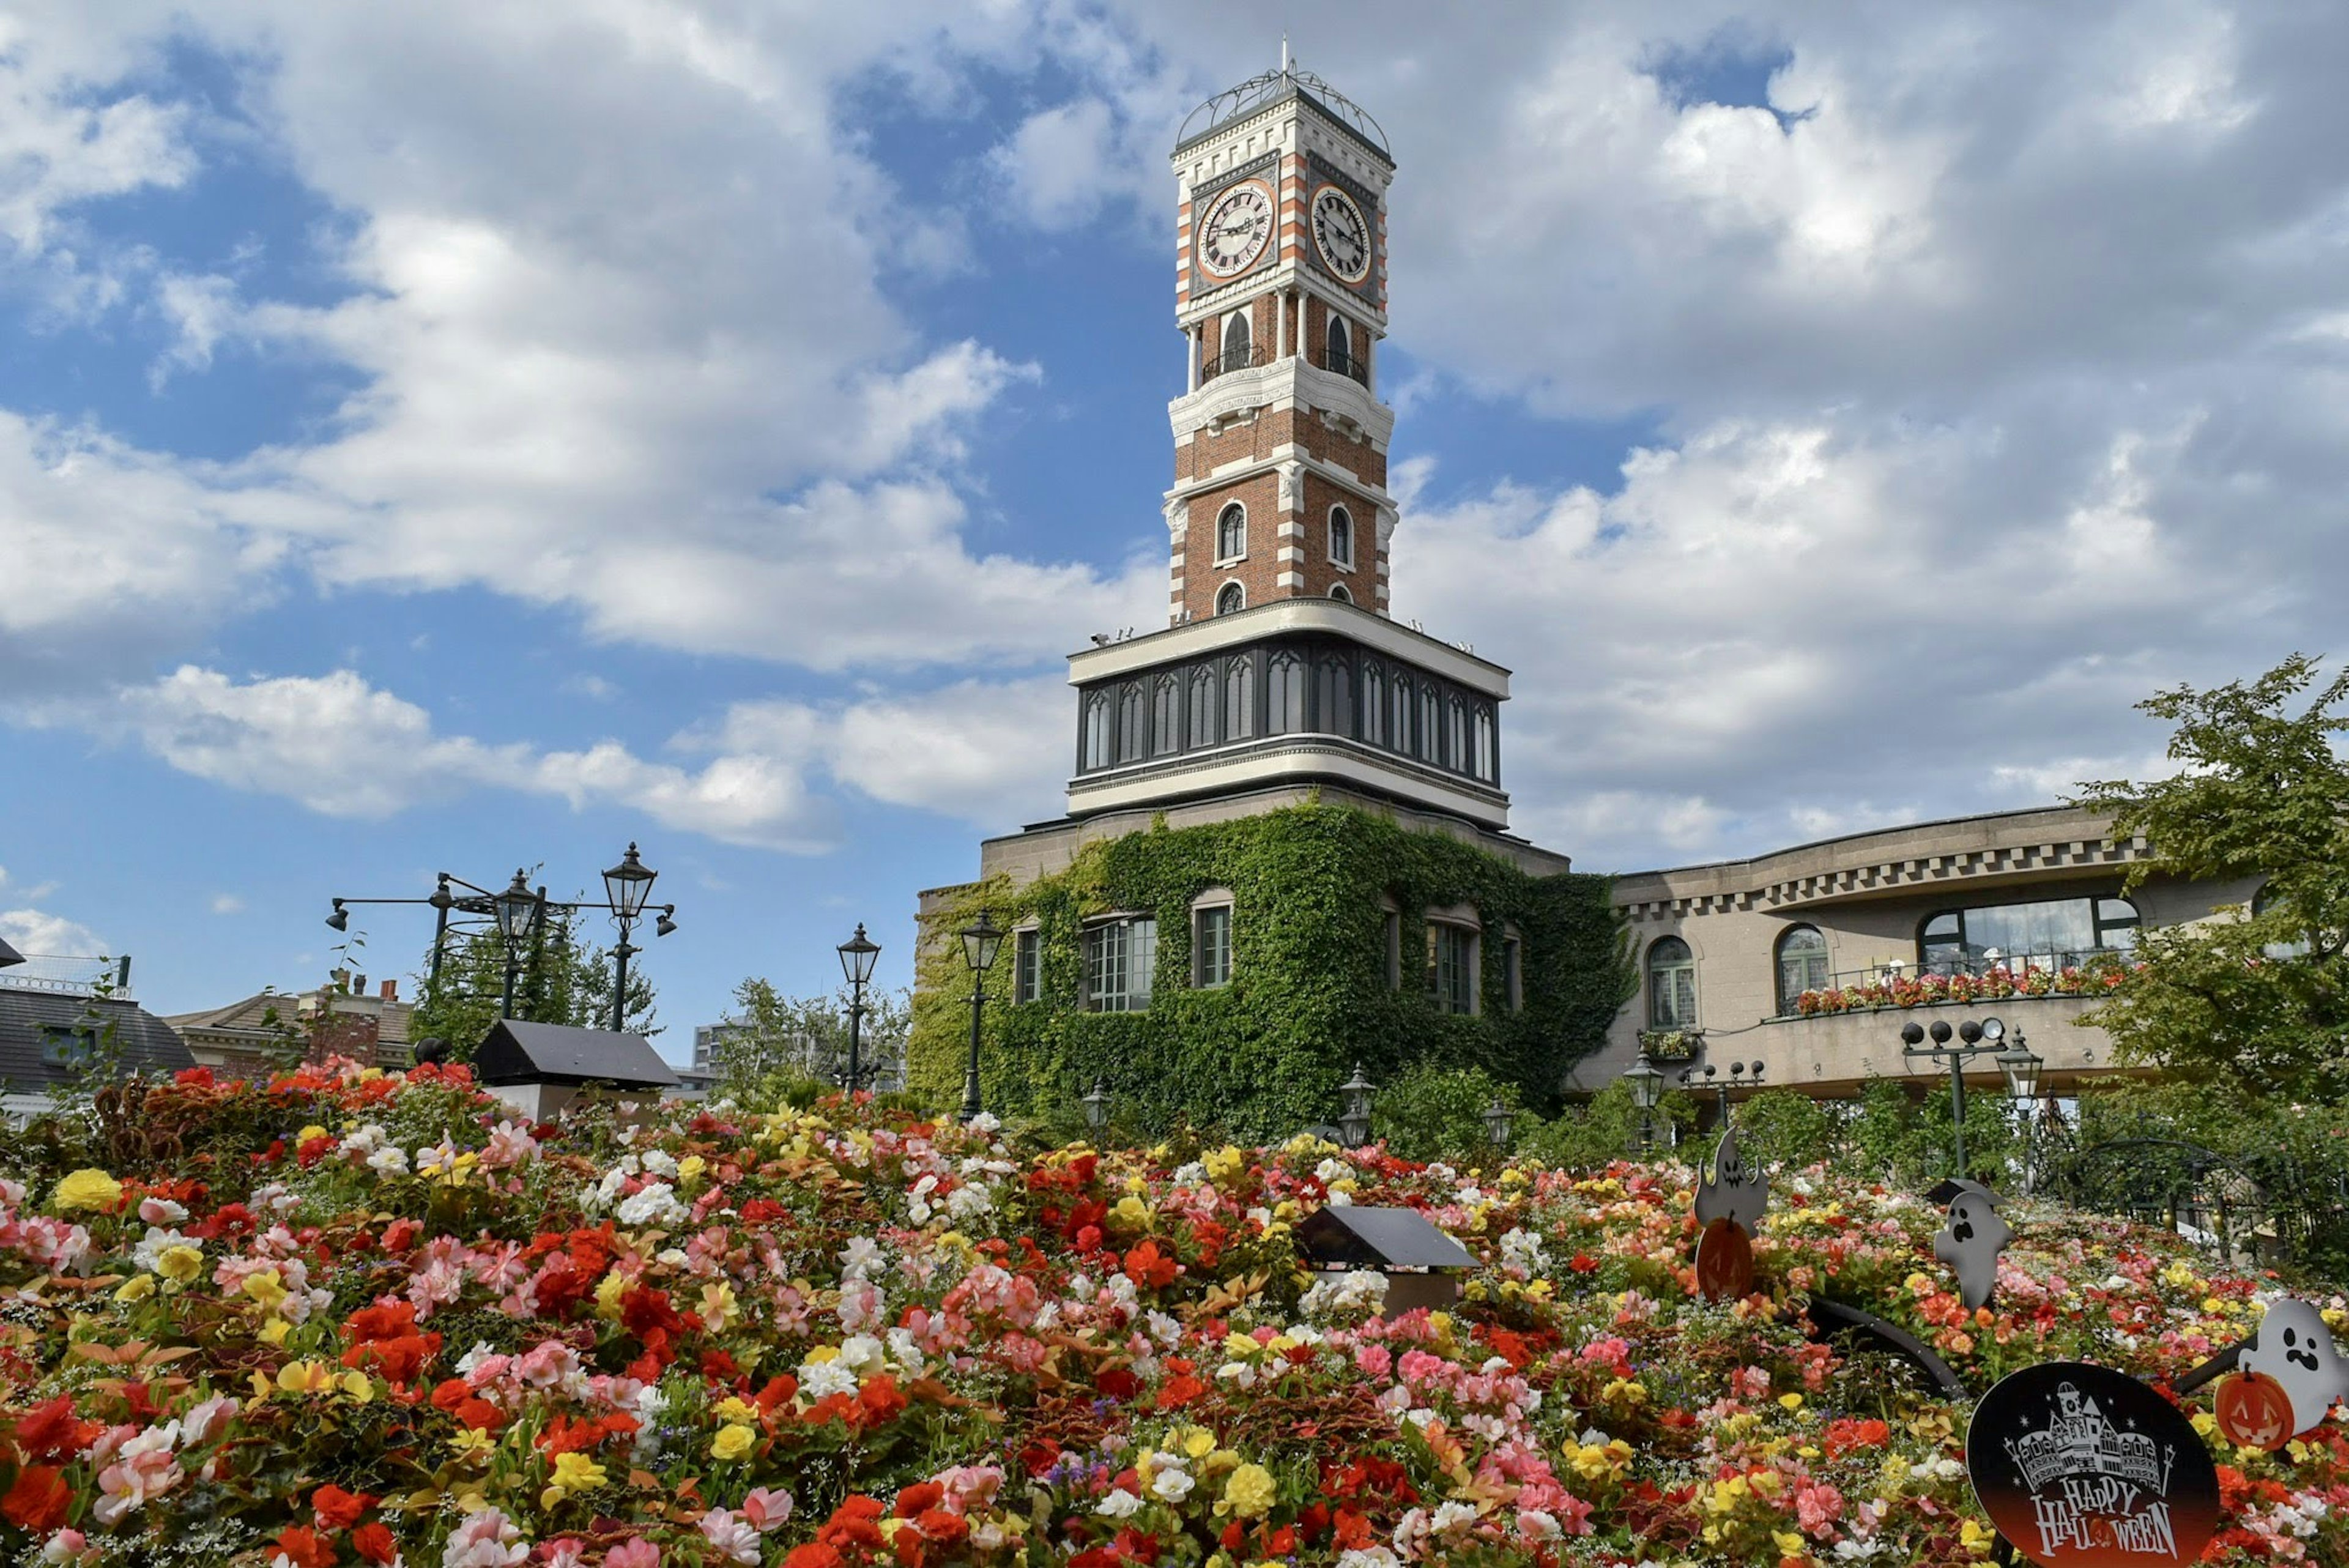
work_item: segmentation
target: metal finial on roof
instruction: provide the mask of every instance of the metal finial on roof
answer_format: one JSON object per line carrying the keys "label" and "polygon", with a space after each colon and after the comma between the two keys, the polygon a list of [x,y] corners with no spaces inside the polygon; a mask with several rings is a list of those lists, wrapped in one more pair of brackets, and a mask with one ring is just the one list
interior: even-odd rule
{"label": "metal finial on roof", "polygon": [[1283,30],[1281,45],[1281,73],[1285,76],[1289,73],[1290,64],[1289,41],[1288,32]]}

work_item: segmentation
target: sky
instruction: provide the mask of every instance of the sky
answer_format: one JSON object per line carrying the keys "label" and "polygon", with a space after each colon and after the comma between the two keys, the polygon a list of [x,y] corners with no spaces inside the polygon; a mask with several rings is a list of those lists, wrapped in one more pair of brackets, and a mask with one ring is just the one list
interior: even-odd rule
{"label": "sky", "polygon": [[414,975],[431,929],[416,907],[356,907],[349,955],[323,924],[330,898],[423,898],[440,870],[498,887],[519,867],[567,898],[636,841],[679,929],[644,947],[673,1057],[750,974],[802,994],[838,984],[834,946],[864,922],[885,984],[908,982],[916,891],[975,875],[978,838],[1060,815],[1074,724],[1063,659],[1092,632],[1164,624],[1167,400],[1181,390],[1167,152],[1192,107],[1292,52],[1382,124],[1399,166],[1390,202],[1394,613],[1515,670],[1503,755],[1516,831],[1599,872],[1704,861],[1903,821],[2051,803],[2079,781],[2159,770],[2165,732],[2131,705],[2160,687],[2248,678],[2293,650],[2349,655],[2349,12],[2327,4],[1510,5],[1340,4],[600,0],[325,7],[302,0],[0,4],[0,937],[30,952],[132,954],[138,996],[165,1013],[312,985],[337,961],[380,979]]}

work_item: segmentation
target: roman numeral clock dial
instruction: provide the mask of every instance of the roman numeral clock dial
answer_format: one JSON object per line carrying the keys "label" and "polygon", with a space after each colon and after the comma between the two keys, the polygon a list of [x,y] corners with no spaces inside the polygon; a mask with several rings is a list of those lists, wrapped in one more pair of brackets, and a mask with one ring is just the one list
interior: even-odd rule
{"label": "roman numeral clock dial", "polygon": [[1342,191],[1334,186],[1325,186],[1316,194],[1311,210],[1311,227],[1321,260],[1340,277],[1349,283],[1361,283],[1369,275],[1371,249],[1369,226],[1359,206]]}
{"label": "roman numeral clock dial", "polygon": [[1211,206],[1198,234],[1197,249],[1203,269],[1216,277],[1230,277],[1251,266],[1263,253],[1272,234],[1274,214],[1270,194],[1262,185],[1242,184],[1222,196]]}

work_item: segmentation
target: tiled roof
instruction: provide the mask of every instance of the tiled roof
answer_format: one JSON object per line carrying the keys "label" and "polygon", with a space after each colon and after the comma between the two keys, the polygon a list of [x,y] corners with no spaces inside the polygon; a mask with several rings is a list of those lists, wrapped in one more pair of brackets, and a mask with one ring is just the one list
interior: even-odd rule
{"label": "tiled roof", "polygon": [[125,1067],[157,1075],[195,1066],[194,1057],[165,1021],[129,1002],[9,988],[0,980],[0,1080],[16,1088],[51,1084],[72,1077],[71,1070],[43,1061],[48,1030],[103,1032],[109,1025]]}

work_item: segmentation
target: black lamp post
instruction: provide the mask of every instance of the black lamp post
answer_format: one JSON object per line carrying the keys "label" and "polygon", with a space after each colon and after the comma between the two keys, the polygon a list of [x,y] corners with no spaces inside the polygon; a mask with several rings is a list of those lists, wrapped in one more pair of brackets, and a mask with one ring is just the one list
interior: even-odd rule
{"label": "black lamp post", "polygon": [[1950,1074],[1957,1177],[1964,1178],[1967,1168],[1964,1141],[1965,1099],[1963,1067],[1971,1060],[1985,1054],[1996,1056],[2011,1096],[2020,1103],[2035,1095],[2043,1060],[2028,1050],[2019,1031],[2013,1047],[2006,1044],[2006,1030],[2001,1019],[1964,1020],[1954,1032],[1960,1044],[1951,1044],[1952,1028],[1946,1021],[1936,1020],[1928,1029],[1909,1021],[1900,1029],[1904,1057],[1946,1061]]}
{"label": "black lamp post", "polygon": [[1092,1092],[1081,1097],[1080,1101],[1088,1128],[1097,1132],[1107,1125],[1112,1101],[1105,1080],[1098,1080]]}
{"label": "black lamp post", "polygon": [[1341,1141],[1348,1147],[1361,1147],[1369,1141],[1371,1124],[1371,1110],[1374,1086],[1366,1079],[1361,1064],[1357,1061],[1350,1079],[1340,1086],[1344,1106],[1339,1121]]}
{"label": "black lamp post", "polygon": [[[1709,1064],[1701,1070],[1702,1085],[1698,1082],[1700,1075],[1699,1069],[1685,1069],[1679,1076],[1684,1087],[1702,1087],[1715,1091],[1718,1096],[1718,1121],[1723,1127],[1729,1126],[1732,1088],[1744,1079],[1749,1070],[1745,1063],[1731,1063],[1728,1079],[1721,1079],[1716,1065]],[[1766,1065],[1758,1060],[1751,1063],[1751,1083],[1758,1088]]]}
{"label": "black lamp post", "polygon": [[1514,1113],[1497,1094],[1490,1105],[1482,1114],[1489,1142],[1496,1152],[1504,1152],[1508,1148],[1514,1116]]}
{"label": "black lamp post", "polygon": [[[637,950],[629,940],[633,925],[641,916],[657,873],[641,863],[636,844],[630,842],[620,863],[602,873],[610,909],[621,933],[615,954],[616,966],[612,1026],[615,1033],[624,1030],[628,961]],[[665,935],[675,927],[669,911],[663,911],[657,934]]]}
{"label": "black lamp post", "polygon": [[864,990],[871,976],[880,948],[867,939],[864,927],[859,921],[852,940],[837,946],[843,971],[852,990],[852,1002],[849,1012],[850,1028],[849,1058],[844,1086],[852,1096],[862,1087],[864,1075],[861,1061],[861,1021],[864,1012]]}
{"label": "black lamp post", "polygon": [[528,886],[524,870],[518,868],[509,887],[491,898],[493,918],[504,943],[504,971],[500,1016],[512,1018],[514,988],[521,968],[521,950],[536,933],[544,904],[543,892],[535,892]]}
{"label": "black lamp post", "polygon": [[1630,1085],[1633,1103],[1640,1112],[1640,1147],[1643,1152],[1652,1145],[1652,1113],[1661,1100],[1665,1080],[1664,1074],[1643,1051],[1637,1058],[1634,1064],[1622,1075]]}
{"label": "black lamp post", "polygon": [[2023,1178],[2025,1192],[2031,1191],[2033,1184],[2033,1108],[2038,1101],[2044,1060],[2028,1048],[2022,1030],[2016,1030],[2011,1048],[2000,1053],[1996,1058],[2005,1079],[2012,1103],[2023,1108]]}
{"label": "black lamp post", "polygon": [[983,909],[978,921],[961,933],[967,964],[972,972],[971,1026],[962,1116],[967,1124],[981,1115],[980,1056],[985,975],[995,961],[1005,933],[992,923],[991,915]]}

